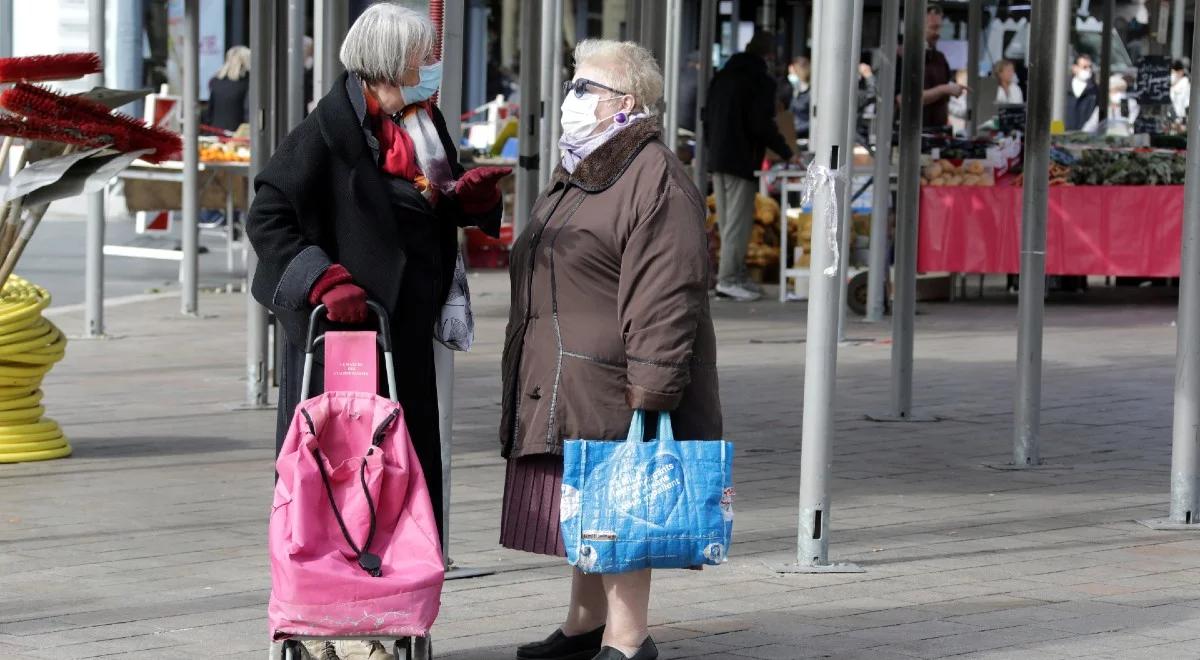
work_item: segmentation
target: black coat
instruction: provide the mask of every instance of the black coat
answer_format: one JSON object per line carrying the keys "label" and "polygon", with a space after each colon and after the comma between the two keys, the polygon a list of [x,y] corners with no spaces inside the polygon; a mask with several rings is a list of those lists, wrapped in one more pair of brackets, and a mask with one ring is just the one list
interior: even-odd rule
{"label": "black coat", "polygon": [[707,163],[709,172],[727,174],[753,180],[755,171],[759,169],[767,147],[787,160],[792,157],[792,147],[780,133],[776,121],[776,84],[769,74],[765,59],[748,53],[740,53],[732,57],[714,78],[709,88],[704,116],[706,139],[709,151]]}
{"label": "black coat", "polygon": [[1064,119],[1065,129],[1071,131],[1081,130],[1098,107],[1098,87],[1094,82],[1088,81],[1081,96],[1076,97],[1073,92],[1070,81],[1068,81],[1067,99]]}
{"label": "black coat", "polygon": [[[435,515],[441,528],[440,442],[432,343],[434,321],[449,290],[457,247],[457,227],[476,224],[498,235],[501,206],[482,217],[466,217],[455,199],[444,195],[434,209],[410,182],[387,175],[378,167],[378,142],[366,127],[364,98],[358,80],[344,73],[315,109],[282,143],[255,181],[255,195],[247,222],[247,233],[259,259],[251,290],[256,299],[274,312],[282,325],[285,341],[277,436],[277,451],[299,399],[304,339],[310,307],[307,300],[310,287],[333,262],[343,264],[368,295],[389,311],[400,402],[433,499]],[[457,179],[463,172],[443,118],[436,110],[433,117]],[[322,364],[314,366],[311,395],[322,392]]]}
{"label": "black coat", "polygon": [[249,74],[237,80],[214,78],[209,83],[210,98],[203,117],[203,123],[230,131],[236,131],[240,125],[248,121],[248,112]]}

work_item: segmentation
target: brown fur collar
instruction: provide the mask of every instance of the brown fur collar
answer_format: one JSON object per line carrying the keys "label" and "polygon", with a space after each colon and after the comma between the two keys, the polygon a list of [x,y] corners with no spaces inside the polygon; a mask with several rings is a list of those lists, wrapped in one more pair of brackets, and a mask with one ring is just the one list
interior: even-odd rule
{"label": "brown fur collar", "polygon": [[580,162],[573,174],[568,174],[560,164],[553,175],[553,183],[569,182],[589,192],[599,192],[613,186],[645,146],[660,137],[661,133],[658,117],[646,117],[635,122],[627,128],[618,132],[609,140]]}

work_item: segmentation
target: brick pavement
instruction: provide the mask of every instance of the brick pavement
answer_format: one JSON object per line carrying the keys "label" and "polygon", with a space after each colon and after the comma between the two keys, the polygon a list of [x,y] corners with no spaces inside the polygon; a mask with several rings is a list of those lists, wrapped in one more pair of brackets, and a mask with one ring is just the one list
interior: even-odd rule
{"label": "brick pavement", "polygon": [[[1137,305],[1116,292],[1094,290],[1086,297],[1054,301],[1047,315],[1043,468],[1026,472],[996,469],[1010,459],[1016,301],[1002,298],[925,307],[917,322],[916,400],[920,412],[942,418],[931,424],[874,424],[863,413],[883,411],[888,398],[886,328],[854,324],[840,360],[831,557],[863,564],[868,572],[856,575],[780,575],[773,569],[795,558],[804,306],[716,306],[727,435],[738,444],[736,541],[730,563],[713,571],[659,573],[654,580],[653,633],[665,658],[1169,658],[1200,658],[1200,534],[1150,531],[1132,521],[1167,513],[1174,337],[1172,300],[1146,291]],[[271,487],[272,413],[230,411],[242,393],[242,301],[238,296],[204,296],[204,319],[179,319],[177,299],[153,300],[112,310],[108,319],[118,340],[74,342],[47,384],[47,406],[68,430],[77,454],[67,461],[0,467],[0,658],[74,658],[263,657],[268,588],[264,528]],[[497,366],[507,298],[502,277],[489,275],[474,279],[480,339],[475,352],[459,359],[451,544],[459,565],[496,570],[492,576],[448,583],[434,642],[438,657],[471,660],[510,658],[512,645],[553,630],[565,605],[568,572],[560,563],[496,547],[502,463],[496,452]],[[78,313],[57,315],[68,331],[80,326]]]}

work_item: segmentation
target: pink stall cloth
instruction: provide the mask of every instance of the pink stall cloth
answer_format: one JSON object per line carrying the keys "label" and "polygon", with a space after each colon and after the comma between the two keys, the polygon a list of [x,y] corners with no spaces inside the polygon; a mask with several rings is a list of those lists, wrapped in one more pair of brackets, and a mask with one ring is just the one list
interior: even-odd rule
{"label": "pink stall cloth", "polygon": [[[1164,277],[1180,276],[1182,216],[1184,191],[1182,186],[1057,186],[1049,188],[1046,253],[1047,274]],[[918,264],[919,272],[1016,273],[1020,271],[1022,188],[1002,182],[993,187],[929,186],[921,188]]]}

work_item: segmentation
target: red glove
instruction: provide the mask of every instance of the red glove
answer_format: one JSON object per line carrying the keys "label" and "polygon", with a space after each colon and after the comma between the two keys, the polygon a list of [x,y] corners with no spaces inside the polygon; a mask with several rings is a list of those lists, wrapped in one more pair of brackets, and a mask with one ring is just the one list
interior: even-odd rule
{"label": "red glove", "polygon": [[365,321],[367,316],[366,292],[354,283],[350,274],[341,264],[333,264],[321,275],[310,290],[309,299],[310,304],[325,304],[329,321],[344,323],[359,323]]}
{"label": "red glove", "polygon": [[480,215],[492,210],[500,202],[501,194],[497,184],[499,180],[510,174],[512,169],[508,167],[481,167],[467,171],[462,178],[457,181],[455,191],[464,213],[468,215]]}

